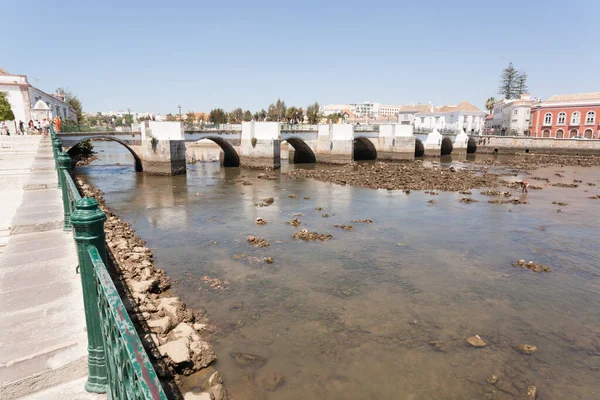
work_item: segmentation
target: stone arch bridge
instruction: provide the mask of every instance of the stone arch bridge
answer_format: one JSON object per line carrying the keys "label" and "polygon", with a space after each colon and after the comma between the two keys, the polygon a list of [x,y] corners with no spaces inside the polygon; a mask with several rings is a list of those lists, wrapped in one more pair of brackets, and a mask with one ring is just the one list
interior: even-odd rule
{"label": "stone arch bridge", "polygon": [[436,132],[413,134],[412,126],[393,124],[373,126],[356,126],[348,124],[313,125],[287,125],[275,122],[250,122],[242,124],[241,130],[221,129],[194,131],[185,131],[179,122],[157,122],[151,121],[143,124],[140,132],[94,132],[58,133],[64,147],[68,149],[86,139],[115,141],[127,148],[135,160],[136,170],[159,175],[185,174],[187,158],[194,154],[196,143],[207,138],[220,146],[223,151],[223,166],[237,166],[278,168],[280,164],[280,147],[282,142],[287,142],[294,149],[290,151],[290,160],[297,163],[316,162],[343,164],[358,160],[412,160],[416,157],[476,152],[476,141],[463,133],[456,135],[444,135]]}

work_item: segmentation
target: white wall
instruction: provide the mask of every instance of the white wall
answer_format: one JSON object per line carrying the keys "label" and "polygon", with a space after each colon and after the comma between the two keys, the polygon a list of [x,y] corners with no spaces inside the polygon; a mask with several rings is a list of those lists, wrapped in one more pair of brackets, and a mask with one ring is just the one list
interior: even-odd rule
{"label": "white wall", "polygon": [[142,136],[142,140],[146,140],[150,134],[155,138],[159,140],[184,140],[184,133],[182,123],[178,121],[174,122],[143,121],[145,122],[140,125]]}
{"label": "white wall", "polygon": [[[26,127],[29,121],[26,104],[24,102],[23,96],[20,87],[16,86],[9,86],[0,84],[0,92],[4,92],[7,96],[7,99],[15,116],[15,120],[17,124],[21,121],[23,121]],[[11,132],[14,133],[14,123],[7,121],[6,122]]]}

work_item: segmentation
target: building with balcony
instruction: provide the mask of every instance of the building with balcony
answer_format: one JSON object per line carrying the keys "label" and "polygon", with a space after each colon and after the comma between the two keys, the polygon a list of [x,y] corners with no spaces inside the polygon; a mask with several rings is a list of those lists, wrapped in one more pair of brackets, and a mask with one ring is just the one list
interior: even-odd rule
{"label": "building with balcony", "polygon": [[494,103],[492,118],[486,122],[486,127],[489,133],[503,135],[515,136],[528,134],[530,126],[531,108],[532,102],[529,94],[524,94],[518,99],[503,99]]}
{"label": "building with balcony", "polygon": [[534,101],[531,110],[530,128],[531,136],[536,137],[569,138],[574,138],[599,139],[600,118],[600,92],[589,93],[562,95],[555,95],[543,101]]}
{"label": "building with balcony", "polygon": [[26,126],[30,120],[37,121],[35,120],[43,121],[43,119],[52,119],[57,116],[63,119],[77,120],[77,115],[75,111],[69,104],[64,101],[64,96],[58,94],[52,95],[48,94],[33,86],[29,83],[26,75],[13,75],[0,68],[0,92],[4,92],[10,105],[15,117],[15,122],[7,122],[7,126],[15,125],[15,129],[9,129],[15,133],[19,121],[23,121]]}
{"label": "building with balcony", "polygon": [[481,135],[484,131],[486,113],[482,111],[475,106],[463,100],[459,105],[432,107],[429,111],[414,113],[414,124],[415,132],[423,131],[424,132],[436,129],[441,133],[459,133],[461,130],[470,135]]}

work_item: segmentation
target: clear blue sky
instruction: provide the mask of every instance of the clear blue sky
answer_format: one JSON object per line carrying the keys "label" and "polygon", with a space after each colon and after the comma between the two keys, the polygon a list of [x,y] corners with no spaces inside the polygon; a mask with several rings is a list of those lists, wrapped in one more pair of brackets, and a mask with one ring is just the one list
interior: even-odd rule
{"label": "clear blue sky", "polygon": [[2,54],[0,66],[10,72],[28,75],[31,83],[46,91],[65,86],[80,97],[85,111],[104,111],[130,108],[135,111],[176,112],[179,103],[185,111],[209,111],[212,107],[261,109],[280,97],[289,105],[304,106],[316,100],[321,104],[372,101],[390,104],[431,101],[435,104],[455,104],[465,99],[481,108],[488,97],[497,93],[498,77],[509,61],[528,73],[531,95],[544,98],[554,94],[600,91],[600,0],[546,1],[404,1],[392,0],[370,1],[152,1],[27,1],[5,0],[0,8],[2,19]]}

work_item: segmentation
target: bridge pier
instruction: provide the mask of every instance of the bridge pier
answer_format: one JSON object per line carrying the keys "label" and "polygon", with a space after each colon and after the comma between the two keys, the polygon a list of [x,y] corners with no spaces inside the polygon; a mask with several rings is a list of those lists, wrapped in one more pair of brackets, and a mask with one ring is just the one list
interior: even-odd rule
{"label": "bridge pier", "polygon": [[318,125],[316,161],[321,163],[340,164],[345,164],[352,163],[354,158],[354,133],[352,124],[332,124],[328,125]]}
{"label": "bridge pier", "polygon": [[457,134],[454,140],[452,154],[466,154],[467,152],[468,143],[469,139],[468,135],[463,130],[458,134]]}
{"label": "bridge pier", "polygon": [[142,166],[144,172],[151,175],[177,175],[186,173],[186,150],[184,137],[184,133],[181,122],[165,122],[147,121],[141,124],[141,134],[142,140],[140,157]]}
{"label": "bridge pier", "polygon": [[242,129],[240,149],[240,164],[243,167],[256,168],[271,168],[276,169],[280,168],[280,124],[277,122],[251,122],[242,122]]}
{"label": "bridge pier", "polygon": [[434,128],[433,132],[429,133],[423,143],[424,147],[424,155],[428,157],[441,157],[441,151],[443,136]]}
{"label": "bridge pier", "polygon": [[377,159],[382,160],[414,160],[415,156],[415,143],[416,139],[412,132],[412,127],[408,125],[388,124],[379,126],[379,137],[371,140],[374,144],[377,152]]}

